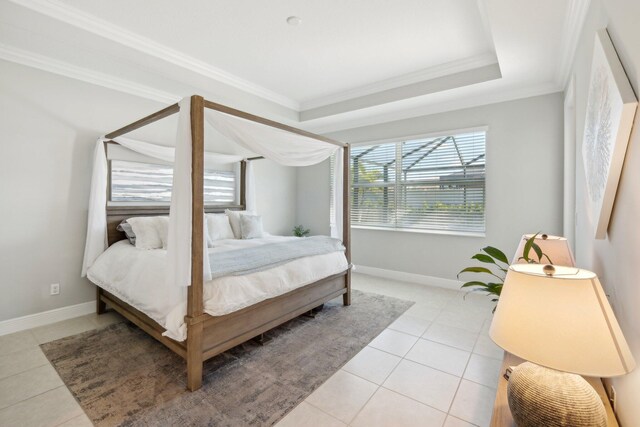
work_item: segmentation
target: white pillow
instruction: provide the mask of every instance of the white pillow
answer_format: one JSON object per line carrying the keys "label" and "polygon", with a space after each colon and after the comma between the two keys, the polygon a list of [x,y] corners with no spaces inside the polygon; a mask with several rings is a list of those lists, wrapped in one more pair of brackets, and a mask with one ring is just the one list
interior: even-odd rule
{"label": "white pillow", "polygon": [[[158,219],[160,217],[132,217],[127,220],[136,236],[136,248],[143,249],[156,249],[164,247],[160,231],[163,221]],[[167,223],[167,230],[168,228],[168,221]]]}
{"label": "white pillow", "polygon": [[208,233],[209,237],[212,242],[217,240],[228,239],[234,239],[235,237],[232,227],[230,223],[230,217],[225,214],[207,214],[206,217],[207,221]]}
{"label": "white pillow", "polygon": [[241,214],[240,217],[241,239],[246,239],[261,238],[264,234],[263,232],[262,217],[258,215]]}
{"label": "white pillow", "polygon": [[157,228],[160,239],[162,243],[162,249],[167,249],[168,237],[169,217],[165,216],[155,217],[155,225]]}
{"label": "white pillow", "polygon": [[209,232],[209,229],[207,215],[205,214],[203,223],[204,225],[204,238],[206,242],[206,246],[209,248],[213,247],[213,241]]}
{"label": "white pillow", "polygon": [[236,239],[241,239],[242,235],[240,225],[240,214],[247,214],[254,215],[254,212],[246,211],[233,211],[226,209],[225,213],[228,217],[234,235]]}
{"label": "white pillow", "polygon": [[[157,221],[156,225],[158,229],[162,243],[162,248],[167,250],[168,244],[168,237],[169,217],[164,216],[162,217],[157,217]],[[208,230],[208,226],[205,215],[204,226],[204,238],[208,247],[212,247],[213,243],[209,234]]]}

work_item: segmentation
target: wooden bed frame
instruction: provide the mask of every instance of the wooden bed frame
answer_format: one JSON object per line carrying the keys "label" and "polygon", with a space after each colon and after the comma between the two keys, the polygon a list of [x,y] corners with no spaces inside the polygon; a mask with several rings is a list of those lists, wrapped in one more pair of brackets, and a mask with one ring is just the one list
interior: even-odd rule
{"label": "wooden bed frame", "polygon": [[[97,286],[97,314],[104,313],[108,305],[187,361],[187,388],[192,391],[199,389],[202,384],[203,362],[231,348],[257,336],[342,294],[345,307],[351,304],[351,270],[349,198],[350,183],[349,164],[349,145],[205,100],[195,94],[191,99],[192,169],[192,235],[191,284],[188,288],[186,324],[187,328],[187,339],[182,343],[163,336],[164,328],[140,311]],[[204,108],[212,109],[294,133],[340,146],[344,150],[343,215],[343,243],[349,268],[343,272],[223,316],[210,316],[204,312],[203,289],[203,213],[222,212],[226,209],[243,209],[245,204],[245,160],[241,164],[240,205],[228,206],[205,206],[203,194],[204,144]],[[115,229],[122,220],[135,216],[169,215],[169,206],[139,206],[133,207],[107,206],[108,245],[125,238],[124,234]],[[106,135],[107,138],[115,138],[178,112],[180,107],[175,104]]]}

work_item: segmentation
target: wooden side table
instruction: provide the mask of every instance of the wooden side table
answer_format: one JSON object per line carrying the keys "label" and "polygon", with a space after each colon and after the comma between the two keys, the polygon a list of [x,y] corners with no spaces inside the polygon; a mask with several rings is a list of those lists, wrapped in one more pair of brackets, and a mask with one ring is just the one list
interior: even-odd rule
{"label": "wooden side table", "polygon": [[[508,405],[507,396],[507,385],[508,381],[503,377],[505,370],[508,366],[515,366],[525,361],[507,352],[505,352],[500,374],[490,427],[515,427],[516,425],[513,419]],[[619,425],[607,396],[602,382],[600,378],[592,377],[584,377],[596,391],[604,404],[607,415],[609,427],[618,427]]]}

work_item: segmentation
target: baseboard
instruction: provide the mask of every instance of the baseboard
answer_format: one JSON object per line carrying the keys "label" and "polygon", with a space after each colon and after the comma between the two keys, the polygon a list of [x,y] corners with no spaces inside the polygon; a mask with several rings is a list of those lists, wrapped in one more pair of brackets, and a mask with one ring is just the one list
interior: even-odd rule
{"label": "baseboard", "polygon": [[53,323],[89,314],[95,312],[96,308],[95,301],[91,301],[42,312],[16,318],[0,321],[0,336]]}
{"label": "baseboard", "polygon": [[444,288],[459,291],[463,282],[456,280],[442,278],[418,274],[385,269],[360,265],[356,265],[354,272],[396,280]]}
{"label": "baseboard", "polygon": [[[88,314],[95,312],[96,307],[94,301],[74,305],[51,310],[11,319],[0,321],[0,336],[57,322]],[[387,278],[395,280],[445,288],[455,290],[460,290],[462,282],[455,280],[378,268],[360,265],[354,267],[355,272],[374,276]]]}

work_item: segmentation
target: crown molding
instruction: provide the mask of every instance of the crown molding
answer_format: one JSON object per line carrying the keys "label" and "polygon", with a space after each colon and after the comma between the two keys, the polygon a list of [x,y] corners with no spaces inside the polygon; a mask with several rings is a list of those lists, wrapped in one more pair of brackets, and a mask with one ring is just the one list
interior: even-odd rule
{"label": "crown molding", "polygon": [[325,134],[397,121],[470,108],[494,104],[562,92],[563,88],[554,83],[543,83],[509,89],[494,90],[487,94],[480,94],[473,96],[467,96],[447,102],[443,102],[407,109],[385,113],[371,114],[351,119],[348,118],[348,113],[344,114],[341,119],[339,115],[326,120],[320,118],[317,123],[307,122],[305,129],[313,133]]}
{"label": "crown molding", "polygon": [[294,110],[298,111],[301,107],[297,101],[250,82],[195,58],[112,24],[95,16],[81,11],[57,0],[9,0],[14,3],[39,13],[133,49],[165,61],[182,68],[220,82]]}
{"label": "crown molding", "polygon": [[[245,80],[181,52],[129,31],[57,0],[9,0],[16,4],[59,21],[172,64],[187,70],[299,112],[329,105],[461,72],[471,69],[498,63],[496,55],[491,53],[456,61],[338,93],[300,103],[295,100]],[[48,57],[0,44],[0,58],[116,90],[165,103],[171,103],[180,97],[174,94],[53,59]],[[590,5],[590,0],[569,0],[565,17],[565,27],[561,47],[561,56],[554,83],[547,84],[551,88],[540,93],[549,93],[565,87],[570,71],[582,28]],[[508,100],[506,95],[497,95],[502,100],[474,103],[474,97],[467,100],[457,100],[445,103],[436,109],[434,105],[423,106],[429,111],[438,112],[497,102]],[[485,0],[477,0],[482,13],[486,31],[491,33],[485,9]],[[336,122],[320,120],[316,123],[344,123],[350,112],[335,116]],[[535,96],[536,91],[532,91],[533,95],[527,94],[527,88],[522,88],[522,97]],[[482,99],[489,100],[497,97],[491,95]],[[360,118],[355,121],[365,120]]]}
{"label": "crown molding", "polygon": [[[366,126],[444,112],[514,100],[524,98],[548,94],[562,91],[562,87],[551,83],[518,88],[513,90],[499,91],[492,94],[467,97],[452,101],[386,113],[371,114],[353,119],[349,119],[350,112],[320,119],[315,122],[310,121],[305,124],[305,130],[317,133],[326,133]],[[49,72],[69,78],[96,85],[124,93],[167,104],[175,103],[183,97],[179,95],[170,93],[92,70],[80,67],[45,56],[5,45],[0,43],[0,59],[16,63]]]}
{"label": "crown molding", "polygon": [[2,44],[0,44],[0,58],[12,62],[42,70],[70,78],[148,99],[160,102],[164,104],[171,104],[179,101],[182,97],[176,94],[162,91],[146,86],[96,71],[80,67],[45,56],[24,50]]}
{"label": "crown molding", "polygon": [[381,92],[430,80],[498,63],[497,57],[493,52],[484,54],[431,67],[414,72],[384,80],[345,91],[306,101],[300,104],[301,111],[309,110],[351,100],[355,98],[376,94]]}
{"label": "crown molding", "polygon": [[560,60],[558,66],[556,77],[556,82],[560,87],[565,88],[567,84],[573,63],[578,43],[586,18],[590,4],[590,0],[570,0],[567,6],[563,28],[564,32],[560,49]]}

